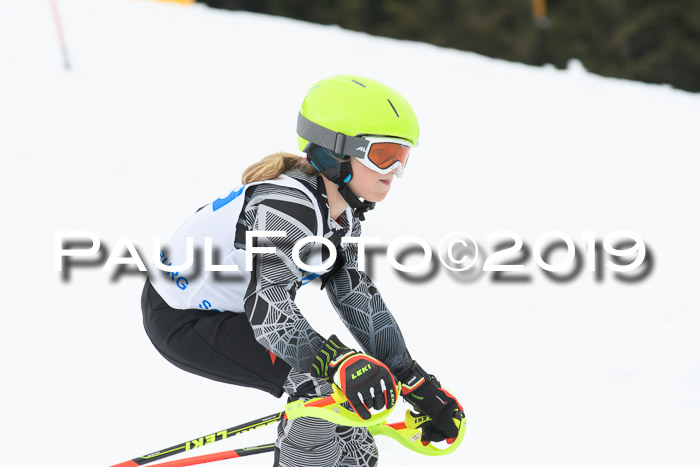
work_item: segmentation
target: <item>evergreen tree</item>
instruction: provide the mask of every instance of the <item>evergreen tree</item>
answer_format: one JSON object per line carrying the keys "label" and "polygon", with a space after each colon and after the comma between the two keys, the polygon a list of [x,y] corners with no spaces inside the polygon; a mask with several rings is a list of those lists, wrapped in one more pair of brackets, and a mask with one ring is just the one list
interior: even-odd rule
{"label": "evergreen tree", "polygon": [[213,7],[272,14],[323,24],[336,24],[345,28],[382,36],[420,41],[474,52],[488,56],[538,65],[549,63],[561,68],[572,58],[579,59],[589,71],[603,75],[659,83],[668,83],[688,91],[700,92],[700,0],[590,0],[582,1],[548,0],[548,21],[546,26],[533,20],[531,0],[352,0],[201,0]]}

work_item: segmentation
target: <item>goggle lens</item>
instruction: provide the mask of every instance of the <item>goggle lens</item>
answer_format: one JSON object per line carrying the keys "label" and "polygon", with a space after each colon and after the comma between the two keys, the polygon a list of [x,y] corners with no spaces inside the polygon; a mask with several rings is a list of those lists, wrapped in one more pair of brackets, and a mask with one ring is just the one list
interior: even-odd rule
{"label": "goggle lens", "polygon": [[385,170],[389,168],[398,161],[405,168],[410,153],[411,147],[391,142],[379,142],[371,144],[367,158],[381,170]]}

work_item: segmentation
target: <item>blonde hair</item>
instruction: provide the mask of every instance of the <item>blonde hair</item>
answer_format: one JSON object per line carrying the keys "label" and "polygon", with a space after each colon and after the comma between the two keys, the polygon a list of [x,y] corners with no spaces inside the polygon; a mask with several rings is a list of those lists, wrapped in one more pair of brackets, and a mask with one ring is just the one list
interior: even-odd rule
{"label": "blonde hair", "polygon": [[277,178],[284,172],[298,168],[304,173],[308,175],[319,175],[318,170],[303,157],[289,153],[279,152],[267,156],[245,169],[242,175],[242,183],[247,184],[253,182],[269,180]]}

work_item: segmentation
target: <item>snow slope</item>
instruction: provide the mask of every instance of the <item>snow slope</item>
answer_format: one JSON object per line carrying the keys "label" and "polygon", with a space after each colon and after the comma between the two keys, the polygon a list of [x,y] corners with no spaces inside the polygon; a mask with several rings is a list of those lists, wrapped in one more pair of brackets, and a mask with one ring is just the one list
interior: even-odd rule
{"label": "snow slope", "polygon": [[[700,349],[698,177],[700,96],[668,88],[594,76],[574,61],[567,71],[526,66],[413,42],[397,41],[274,17],[136,0],[59,0],[73,70],[64,72],[48,1],[24,0],[0,3],[0,185],[4,218],[2,285],[5,305],[0,333],[3,466],[105,466],[279,410],[283,403],[262,393],[209,381],[178,370],[157,354],[142,329],[139,305],[142,276],[126,275],[116,279],[98,267],[74,269],[68,282],[54,268],[54,231],[92,230],[111,248],[121,236],[130,237],[147,257],[153,236],[167,237],[194,209],[230,192],[246,165],[276,150],[296,151],[295,117],[307,87],[324,76],[347,72],[369,75],[400,90],[413,103],[421,123],[421,140],[405,175],[364,225],[364,235],[379,235],[387,242],[404,234],[423,237],[436,247],[450,231],[468,231],[486,251],[494,251],[487,234],[505,229],[516,231],[530,248],[541,233],[558,228],[584,247],[583,234],[593,229],[598,239],[619,228],[641,235],[654,258],[647,279],[627,284],[607,270],[600,281],[584,269],[568,282],[553,282],[530,258],[524,264],[530,283],[496,283],[487,272],[470,281],[450,275],[442,266],[433,278],[417,285],[402,279],[378,256],[372,275],[398,320],[414,357],[460,397],[469,418],[467,437],[459,452],[444,458],[422,458],[385,439],[379,440],[383,465],[512,466],[695,465],[700,457]],[[299,305],[320,333],[347,336],[323,294],[310,287],[299,294]],[[226,449],[273,440],[273,428],[213,447]],[[226,465],[270,465],[270,455],[222,462]]]}

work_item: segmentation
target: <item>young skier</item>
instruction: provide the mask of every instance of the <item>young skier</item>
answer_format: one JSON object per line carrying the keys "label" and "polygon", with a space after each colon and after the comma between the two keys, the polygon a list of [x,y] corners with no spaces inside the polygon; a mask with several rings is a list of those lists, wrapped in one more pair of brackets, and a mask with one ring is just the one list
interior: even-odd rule
{"label": "young skier", "polygon": [[[199,209],[162,248],[160,261],[165,265],[184,266],[176,272],[159,272],[146,281],[141,299],[146,332],[158,351],[176,367],[217,381],[261,389],[279,397],[285,392],[292,399],[319,397],[332,393],[332,382],[336,383],[360,418],[370,418],[369,409],[391,408],[396,402],[397,382],[402,382],[402,395],[418,412],[430,416],[431,421],[422,427],[423,443],[455,439],[462,414],[458,399],[443,389],[437,379],[412,360],[396,321],[369,277],[358,269],[358,245],[341,239],[360,236],[364,214],[387,196],[394,175],[402,176],[411,148],[418,144],[418,122],[410,105],[398,92],[372,79],[345,75],[323,79],[309,89],[298,116],[299,147],[307,157],[281,153],[268,156],[244,171],[243,186]],[[279,423],[274,465],[285,467],[344,466],[376,466],[379,451],[366,428],[344,427],[316,418],[302,418]],[[343,344],[334,334],[326,338],[315,331],[293,301],[299,287],[318,276],[336,312],[362,348],[361,352]],[[207,272],[198,261],[188,261],[188,250],[219,253],[209,264],[238,267],[238,272]],[[295,244],[309,236],[323,237],[332,243],[338,256],[331,266],[328,247],[320,248],[320,241]],[[274,252],[255,253],[246,269],[246,248],[274,247]],[[316,272],[304,271],[299,260]],[[251,232],[268,231],[265,235],[253,236]]]}

